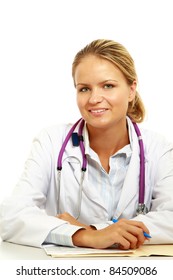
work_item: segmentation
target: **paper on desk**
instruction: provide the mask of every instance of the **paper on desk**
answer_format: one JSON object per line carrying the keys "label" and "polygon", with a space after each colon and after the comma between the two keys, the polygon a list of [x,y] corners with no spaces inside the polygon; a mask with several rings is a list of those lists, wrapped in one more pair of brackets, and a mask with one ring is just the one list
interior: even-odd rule
{"label": "paper on desk", "polygon": [[150,245],[146,244],[148,245],[144,245],[139,248],[135,251],[133,256],[152,256],[150,255],[155,256],[153,255],[158,256],[173,256],[173,244],[168,244],[164,245],[166,244],[158,245]]}
{"label": "paper on desk", "polygon": [[95,249],[89,248],[73,247],[69,247],[50,245],[43,246],[44,251],[45,249],[46,254],[51,256],[54,257],[63,257],[61,258],[70,257],[90,257],[113,256],[117,255],[121,256],[126,256],[127,254],[129,255],[133,253],[133,250],[122,250],[111,248],[113,249]]}
{"label": "paper on desk", "polygon": [[47,255],[49,255],[55,258],[83,257],[110,257],[127,256],[132,257],[149,256],[153,255],[166,256],[173,256],[173,245],[144,245],[139,248],[135,250],[129,250],[109,249],[98,249],[74,247],[67,247],[51,245],[47,245],[43,247]]}

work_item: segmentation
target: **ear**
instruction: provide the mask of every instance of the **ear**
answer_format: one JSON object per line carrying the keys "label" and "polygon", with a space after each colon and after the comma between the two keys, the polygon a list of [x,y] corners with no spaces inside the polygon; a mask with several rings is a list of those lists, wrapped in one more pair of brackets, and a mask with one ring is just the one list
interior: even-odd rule
{"label": "ear", "polygon": [[137,83],[135,79],[132,84],[131,86],[130,84],[129,93],[129,102],[133,101],[135,99],[136,93]]}

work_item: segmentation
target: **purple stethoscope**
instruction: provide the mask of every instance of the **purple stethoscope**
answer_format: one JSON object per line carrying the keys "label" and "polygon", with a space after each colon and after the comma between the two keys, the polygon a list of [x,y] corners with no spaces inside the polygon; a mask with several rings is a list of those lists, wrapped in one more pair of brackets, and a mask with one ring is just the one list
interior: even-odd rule
{"label": "purple stethoscope", "polygon": [[[59,209],[60,201],[60,183],[61,177],[62,163],[62,159],[66,146],[72,136],[72,140],[73,146],[79,146],[80,148],[83,160],[81,171],[81,176],[78,202],[79,200],[78,209],[78,214],[76,218],[77,219],[79,218],[81,210],[82,195],[82,191],[84,176],[87,166],[87,161],[82,132],[83,134],[83,128],[85,123],[84,119],[81,118],[72,126],[67,135],[64,141],[60,150],[57,163],[58,179],[58,183],[59,187],[58,188],[59,192],[58,197],[58,207]],[[139,192],[138,205],[136,211],[137,215],[141,214],[145,214],[149,211],[148,210],[144,202],[145,190],[145,166],[144,147],[142,138],[141,133],[136,123],[132,122],[137,136],[138,137],[140,153],[140,161]],[[78,133],[73,132],[75,129],[80,122]]]}

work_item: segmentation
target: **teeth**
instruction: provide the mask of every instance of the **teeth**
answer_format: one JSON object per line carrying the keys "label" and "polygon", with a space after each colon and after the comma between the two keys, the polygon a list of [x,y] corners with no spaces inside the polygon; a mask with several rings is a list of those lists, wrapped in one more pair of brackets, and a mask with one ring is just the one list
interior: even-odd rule
{"label": "teeth", "polygon": [[106,111],[106,109],[99,109],[97,110],[91,110],[91,112],[96,113],[100,113]]}

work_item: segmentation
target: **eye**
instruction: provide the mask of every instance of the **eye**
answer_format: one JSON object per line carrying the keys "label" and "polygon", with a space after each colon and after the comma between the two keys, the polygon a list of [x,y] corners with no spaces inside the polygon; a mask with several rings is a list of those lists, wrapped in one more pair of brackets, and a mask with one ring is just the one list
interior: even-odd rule
{"label": "eye", "polygon": [[87,87],[83,87],[79,89],[79,92],[86,92],[90,89]]}
{"label": "eye", "polygon": [[114,87],[112,84],[105,84],[104,87],[106,89],[110,89]]}

